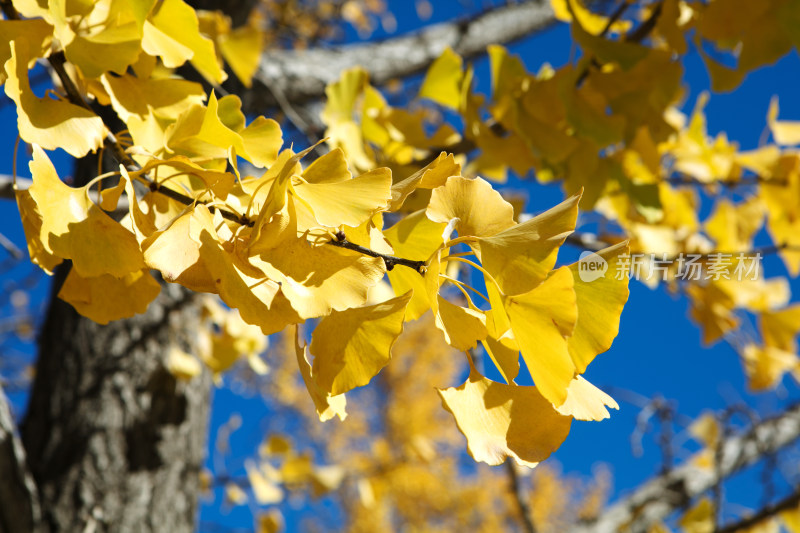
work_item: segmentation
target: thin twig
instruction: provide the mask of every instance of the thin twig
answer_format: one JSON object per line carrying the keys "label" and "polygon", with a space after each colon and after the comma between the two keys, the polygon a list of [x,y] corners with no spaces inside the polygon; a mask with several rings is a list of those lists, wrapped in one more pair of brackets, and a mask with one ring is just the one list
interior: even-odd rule
{"label": "thin twig", "polygon": [[511,460],[506,460],[505,465],[509,479],[511,492],[517,505],[524,530],[528,533],[536,533],[536,529],[533,520],[530,507],[526,501],[523,492],[515,466]]}
{"label": "thin twig", "polygon": [[411,268],[421,274],[425,273],[427,265],[426,261],[416,261],[380,253],[370,249],[351,242],[345,238],[328,241],[327,244],[355,251],[365,255],[377,258],[383,258],[387,271],[391,271],[397,264]]}

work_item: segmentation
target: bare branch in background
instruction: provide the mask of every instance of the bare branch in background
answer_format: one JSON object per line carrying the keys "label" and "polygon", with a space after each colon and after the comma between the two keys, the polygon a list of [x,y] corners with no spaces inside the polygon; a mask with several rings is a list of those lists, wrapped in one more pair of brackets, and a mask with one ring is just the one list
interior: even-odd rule
{"label": "bare branch in background", "polygon": [[[275,95],[280,94],[288,101],[296,104],[324,97],[325,85],[338,79],[342,71],[359,65],[370,72],[371,82],[379,85],[394,79],[424,71],[448,46],[467,59],[485,53],[487,45],[513,42],[552,25],[555,21],[549,2],[530,0],[525,2],[495,8],[470,19],[432,25],[415,34],[400,36],[378,42],[362,43],[327,49],[271,51],[264,55],[255,78],[254,88],[243,95],[245,109],[249,112],[263,112],[264,108],[278,105]],[[269,87],[269,91],[263,91],[265,85]]]}
{"label": "bare branch in background", "polygon": [[649,525],[664,520],[677,510],[720,483],[726,478],[763,458],[765,453],[772,453],[793,443],[800,437],[800,405],[795,405],[777,417],[765,420],[743,434],[725,439],[720,447],[718,468],[705,468],[690,462],[652,479],[636,489],[630,494],[609,507],[597,520],[575,527],[574,531],[582,533],[617,531],[624,527],[629,532],[647,531]]}

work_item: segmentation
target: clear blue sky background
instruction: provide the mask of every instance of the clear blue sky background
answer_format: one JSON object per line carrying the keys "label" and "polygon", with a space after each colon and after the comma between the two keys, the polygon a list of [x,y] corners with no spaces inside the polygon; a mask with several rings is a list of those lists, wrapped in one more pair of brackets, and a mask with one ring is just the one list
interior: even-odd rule
{"label": "clear blue sky background", "polygon": [[[573,423],[571,434],[553,459],[561,462],[565,471],[590,476],[595,463],[604,462],[612,467],[615,497],[636,486],[660,469],[661,459],[652,434],[644,436],[644,453],[640,458],[632,456],[630,438],[641,406],[634,399],[661,396],[673,401],[680,414],[693,418],[706,409],[720,409],[742,400],[764,414],[773,413],[800,396],[798,388],[788,377],[778,391],[755,396],[747,391],[742,367],[736,352],[724,342],[705,349],[700,346],[701,331],[687,318],[687,301],[670,295],[662,288],[652,290],[632,281],[630,299],[622,315],[621,332],[610,350],[596,359],[588,369],[587,378],[614,395],[622,408],[603,423]],[[706,108],[710,135],[723,131],[744,149],[756,147],[764,129],[767,109],[772,94],[780,96],[781,118],[800,119],[800,98],[796,97],[800,79],[800,59],[795,51],[773,66],[753,72],[733,94],[714,94]],[[521,56],[529,71],[537,71],[545,61],[558,68],[569,60],[572,44],[567,26],[559,25],[509,48]],[[242,397],[225,385],[215,393],[210,436],[211,447],[217,431],[233,411],[240,412],[245,420],[260,420],[267,415],[262,399]],[[683,107],[689,114],[699,94],[710,87],[708,77],[699,56],[692,52],[684,63],[686,96]],[[15,110],[4,95],[0,118],[3,125],[0,158],[0,173],[12,173],[12,151],[16,135]],[[252,528],[252,515],[247,507],[221,512],[219,499],[203,506],[202,520],[245,529]],[[531,182],[512,181],[509,185],[527,192],[531,201],[526,211],[537,212],[548,208],[564,198],[558,186],[543,187]],[[24,250],[24,240],[15,203],[5,200],[0,211],[0,231]],[[759,503],[753,483],[759,483],[758,473],[747,473],[729,488],[729,499],[753,506]],[[395,0],[388,3],[398,19],[398,32],[408,31],[420,25],[411,2]],[[3,271],[3,296],[0,307],[6,316],[10,311],[6,301],[11,288],[32,269],[25,261]],[[234,453],[252,454],[260,432],[246,426],[233,441]],[[432,22],[457,17],[459,1],[435,2]],[[40,311],[46,303],[48,284],[44,279],[31,293],[32,306]],[[485,92],[490,88],[486,60],[476,62],[478,87]],[[70,158],[61,151],[52,156],[62,176],[72,173]],[[764,266],[770,276],[785,275],[785,270],[777,257],[769,257]],[[23,412],[26,393],[11,394],[17,412]],[[23,147],[17,172],[22,176],[29,176]],[[579,251],[573,249],[562,256],[564,263],[574,259]],[[14,345],[9,348],[31,354],[31,345]],[[712,202],[705,200],[703,214],[707,214]],[[292,517],[302,515],[302,508],[291,512]],[[796,292],[799,286],[795,279],[791,286]]]}

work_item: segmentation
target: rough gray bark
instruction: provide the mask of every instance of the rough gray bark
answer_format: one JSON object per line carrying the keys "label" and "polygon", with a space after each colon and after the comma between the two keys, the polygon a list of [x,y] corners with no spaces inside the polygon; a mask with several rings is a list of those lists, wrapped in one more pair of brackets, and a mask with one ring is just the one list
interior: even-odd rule
{"label": "rough gray bark", "polygon": [[7,400],[0,387],[0,481],[0,503],[0,533],[11,533],[19,531],[33,531],[35,524],[39,524],[41,517],[41,511],[35,485],[31,475],[27,468],[24,449],[15,430],[15,426]]}
{"label": "rough gray bark", "polygon": [[673,513],[741,469],[794,442],[800,437],[800,404],[771,419],[763,421],[744,434],[728,438],[721,444],[718,468],[703,468],[689,462],[663,475],[653,478],[616,503],[607,508],[596,521],[572,529],[577,533],[601,533],[622,531],[630,533],[648,531],[650,525],[666,519]]}
{"label": "rough gray bark", "polygon": [[103,326],[80,316],[66,303],[53,299],[40,339],[40,353],[28,412],[21,430],[30,468],[41,496],[45,531],[153,531],[192,532],[195,526],[200,472],[205,452],[211,378],[206,375],[180,383],[165,368],[165,357],[171,342],[190,350],[194,331],[200,326],[197,299],[179,286],[167,285],[145,314]]}
{"label": "rough gray bark", "polygon": [[555,20],[549,1],[529,0],[492,9],[474,18],[433,25],[413,35],[394,37],[384,41],[350,45],[327,49],[272,51],[264,54],[255,78],[254,89],[244,94],[245,107],[250,111],[257,112],[279,104],[276,94],[294,105],[323,97],[326,85],[339,78],[343,70],[360,65],[369,71],[372,83],[382,84],[394,78],[404,77],[422,71],[448,47],[467,58],[484,53],[488,45],[514,42],[551,25]]}

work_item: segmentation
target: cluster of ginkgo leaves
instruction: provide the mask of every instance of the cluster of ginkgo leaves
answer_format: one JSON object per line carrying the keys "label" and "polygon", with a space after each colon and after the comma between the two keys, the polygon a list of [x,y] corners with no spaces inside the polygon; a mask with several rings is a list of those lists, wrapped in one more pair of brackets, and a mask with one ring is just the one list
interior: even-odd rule
{"label": "cluster of ginkgo leaves", "polygon": [[[151,272],[194,291],[215,294],[266,336],[313,319],[315,326],[308,346],[297,329],[296,350],[300,372],[322,420],[345,415],[345,393],[368,382],[390,362],[392,346],[406,323],[430,311],[448,344],[468,353],[481,342],[507,383],[486,380],[467,356],[471,372],[465,384],[439,390],[445,408],[452,413],[476,460],[498,465],[509,456],[530,467],[547,457],[566,438],[572,419],[604,419],[615,402],[580,376],[594,357],[611,346],[628,293],[626,279],[603,278],[589,283],[581,280],[576,265],[555,268],[558,249],[576,226],[579,194],[548,211],[519,224],[512,208],[484,179],[463,176],[460,163],[443,153],[414,173],[393,172],[387,168],[366,168],[339,147],[305,166],[309,152],[283,147],[278,123],[260,116],[248,123],[237,96],[206,95],[199,84],[178,78],[173,69],[188,62],[212,83],[224,78],[220,56],[236,71],[247,71],[249,54],[236,51],[247,39],[208,39],[195,11],[181,0],[125,0],[45,2],[18,0],[4,6],[7,20],[0,21],[5,92],[16,104],[20,137],[33,148],[31,188],[16,193],[32,261],[49,273],[65,259],[72,264],[59,295],[84,315],[102,324],[143,312],[161,289]],[[102,149],[116,156],[120,169],[99,175],[80,188],[61,180],[45,151],[59,148],[78,158]],[[38,60],[48,60],[62,82],[59,91],[42,98],[33,93],[28,73]],[[469,287],[452,264],[463,264],[480,272],[486,289]],[[126,129],[112,131],[89,104],[111,107]],[[612,266],[627,249],[623,243],[598,252]],[[515,385],[521,356],[536,386]],[[380,299],[373,290],[388,272],[394,294]],[[330,137],[343,142],[361,139],[343,123]],[[341,121],[334,108],[349,105],[332,94],[325,118]],[[384,230],[385,216],[396,222]],[[470,292],[482,298],[477,306]]]}
{"label": "cluster of ginkgo leaves", "polygon": [[[709,137],[703,112],[708,95],[701,95],[690,118],[679,110],[683,102],[683,59],[694,50],[705,60],[713,91],[732,91],[751,70],[772,63],[800,45],[795,22],[800,19],[800,3],[783,0],[749,2],[744,0],[620,2],[608,17],[597,13],[578,0],[551,0],[556,17],[571,24],[572,36],[582,52],[570,63],[556,69],[544,63],[536,73],[528,72],[522,60],[498,45],[488,47],[492,85],[490,97],[475,90],[475,70],[448,48],[430,67],[417,96],[425,102],[403,109],[390,106],[361,69],[350,70],[329,87],[325,119],[332,144],[342,148],[353,165],[365,169],[380,163],[399,173],[414,168],[422,155],[443,146],[467,156],[463,173],[503,182],[510,170],[519,176],[533,175],[541,183],[560,182],[568,195],[583,191],[579,207],[597,213],[593,242],[617,243],[630,238],[630,255],[640,254],[637,277],[652,287],[662,283],[684,294],[691,304],[690,315],[701,326],[705,344],[726,338],[739,352],[753,390],[775,387],[786,374],[800,367],[795,338],[800,328],[800,308],[790,303],[790,287],[785,277],[766,278],[763,268],[749,280],[734,275],[737,258],[779,253],[792,277],[800,271],[800,192],[800,123],[778,119],[778,100],[769,105],[766,134],[758,149],[743,151],[723,135]],[[676,281],[681,257],[694,256],[701,273],[697,280]],[[437,120],[426,129],[421,125],[440,109],[444,118],[457,114],[463,127],[452,120]],[[728,262],[713,275],[713,258],[727,256]],[[738,327],[752,316],[759,329]],[[703,220],[701,210],[712,213]]]}

